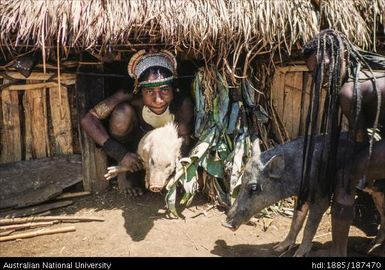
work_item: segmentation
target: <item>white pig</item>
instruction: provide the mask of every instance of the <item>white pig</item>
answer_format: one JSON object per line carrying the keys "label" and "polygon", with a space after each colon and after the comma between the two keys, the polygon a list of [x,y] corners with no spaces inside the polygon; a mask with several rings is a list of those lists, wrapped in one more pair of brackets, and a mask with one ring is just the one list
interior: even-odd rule
{"label": "white pig", "polygon": [[[177,162],[178,162],[181,156],[180,151],[183,139],[178,137],[177,128],[173,121],[164,126],[154,129],[143,136],[139,143],[137,153],[140,157],[142,159],[145,171],[145,182],[146,188],[153,192],[160,192],[167,183],[175,171]],[[108,171],[105,176],[108,180],[114,177],[119,173],[128,171],[128,167],[120,166],[107,167]]]}

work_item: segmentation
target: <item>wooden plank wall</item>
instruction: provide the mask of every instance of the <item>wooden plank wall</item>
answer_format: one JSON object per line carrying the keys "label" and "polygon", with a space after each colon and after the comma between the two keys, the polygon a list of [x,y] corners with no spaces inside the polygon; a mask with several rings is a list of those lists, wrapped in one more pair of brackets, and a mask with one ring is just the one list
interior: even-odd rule
{"label": "wooden plank wall", "polygon": [[57,88],[50,88],[50,105],[51,119],[53,119],[52,124],[54,140],[54,145],[55,153],[66,154],[73,153],[73,136],[71,124],[71,112],[69,104],[68,91],[67,87],[62,87],[59,92]]}
{"label": "wooden plank wall", "polygon": [[[32,159],[45,157],[50,156],[49,144],[48,135],[47,107],[46,100],[47,91],[45,88],[28,90],[24,92],[24,118],[29,120],[25,122],[25,141],[26,147],[27,159]],[[15,91],[8,91],[11,92],[17,92]]]}
{"label": "wooden plank wall", "polygon": [[[19,103],[19,96],[17,91],[10,91],[2,90],[1,93],[2,119],[2,131],[1,144],[2,146],[0,160],[1,163],[16,161],[21,160],[22,156],[21,141],[21,137],[20,120],[19,116],[20,112]],[[8,81],[4,79],[3,83],[7,85]]]}
{"label": "wooden plank wall", "polygon": [[[75,84],[75,74],[62,74],[61,79],[62,86],[59,88],[54,73],[45,73],[34,72],[26,79],[22,75],[17,72],[6,72],[5,77],[10,77],[20,81],[16,84],[12,84],[4,88],[1,92],[1,103],[0,112],[1,133],[0,140],[1,144],[0,159],[0,163],[5,163],[23,160],[27,160],[64,154],[73,154],[73,139],[71,110],[69,102],[68,86]],[[5,85],[10,81],[3,79],[2,84]],[[46,81],[49,77],[49,82]]]}
{"label": "wooden plank wall", "polygon": [[[104,175],[107,167],[108,161],[107,157],[104,151],[94,143],[92,139],[87,135],[84,129],[78,126],[82,156],[82,164],[83,186],[85,191],[96,192],[100,192],[108,188],[109,182],[105,180]],[[105,98],[104,78],[99,76],[81,75],[77,75],[77,82],[78,108],[78,118],[82,117],[87,112],[98,103]],[[104,70],[102,66],[79,66],[78,70],[80,74],[93,73],[100,73]],[[80,118],[78,122],[80,124]]]}
{"label": "wooden plank wall", "polygon": [[[273,80],[271,90],[271,101],[278,115],[281,120],[286,131],[290,138],[293,139],[299,136],[304,135],[306,126],[306,118],[309,104],[312,79],[310,73],[305,65],[296,65],[298,66],[281,67],[276,70]],[[326,91],[322,91],[321,100],[322,105],[324,101]],[[321,117],[323,109],[321,109],[320,117]],[[319,124],[321,122],[319,117]]]}

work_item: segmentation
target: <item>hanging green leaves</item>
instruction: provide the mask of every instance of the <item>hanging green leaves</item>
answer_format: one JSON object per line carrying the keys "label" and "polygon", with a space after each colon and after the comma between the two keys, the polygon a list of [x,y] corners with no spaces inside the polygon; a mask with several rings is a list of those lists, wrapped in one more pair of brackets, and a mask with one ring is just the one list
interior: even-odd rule
{"label": "hanging green leaves", "polygon": [[[215,200],[224,205],[230,206],[236,197],[237,190],[240,185],[244,166],[251,150],[249,129],[247,125],[245,104],[248,108],[253,108],[254,114],[262,123],[268,117],[265,111],[254,104],[255,89],[249,80],[245,80],[240,89],[244,100],[231,102],[229,95],[229,86],[224,76],[215,70],[200,69],[196,75],[192,85],[195,102],[195,125],[194,134],[198,141],[188,157],[182,158],[174,178],[167,185],[168,194],[166,201],[171,213],[176,213],[175,203],[176,185],[181,185],[184,192],[179,204],[187,206],[192,202],[194,195],[198,190],[198,168],[201,167],[205,173],[205,184],[210,190],[209,194],[215,194]],[[205,107],[204,85],[203,78],[215,78],[216,82],[214,91],[213,104],[209,109]]]}

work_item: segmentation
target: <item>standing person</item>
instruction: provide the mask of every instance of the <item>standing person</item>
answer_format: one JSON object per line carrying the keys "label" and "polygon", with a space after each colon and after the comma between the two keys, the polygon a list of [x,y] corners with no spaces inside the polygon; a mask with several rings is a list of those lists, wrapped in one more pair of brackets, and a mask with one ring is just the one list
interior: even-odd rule
{"label": "standing person", "polygon": [[[178,135],[183,138],[182,150],[182,157],[187,155],[192,145],[191,136],[193,129],[193,122],[194,112],[192,100],[178,89],[175,84],[177,63],[175,57],[168,51],[153,52],[147,53],[142,49],[132,57],[128,65],[128,73],[135,81],[135,86],[133,90],[129,91],[121,89],[92,108],[81,120],[81,125],[96,144],[100,145],[110,157],[114,159],[121,165],[130,168],[129,172],[119,174],[117,178],[120,191],[135,197],[143,194],[143,175],[139,174],[142,169],[142,164],[136,152],[140,140],[144,134],[155,128],[160,127],[174,120],[178,127]],[[108,128],[104,127],[101,121],[105,119],[109,119]]]}
{"label": "standing person", "polygon": [[[301,187],[298,204],[300,208],[305,200],[311,198],[318,187],[310,187],[306,180],[310,172],[312,164],[311,159],[313,150],[313,137],[317,128],[318,111],[321,106],[320,99],[322,88],[326,89],[327,93],[321,125],[321,132],[326,134],[322,156],[321,168],[318,168],[320,184],[323,191],[329,195],[333,194],[332,211],[332,230],[333,244],[327,256],[346,256],[348,234],[354,215],[354,199],[355,191],[358,181],[351,180],[349,173],[353,174],[355,169],[365,172],[370,161],[370,169],[377,170],[380,178],[385,178],[385,57],[358,49],[340,32],[328,29],[321,32],[304,46],[304,56],[306,63],[313,75],[313,82],[305,143]],[[345,153],[347,164],[353,162],[354,155],[359,155],[361,164],[357,165],[362,168],[353,168],[348,172],[344,170],[337,174],[336,161],[339,134],[341,129],[342,114],[348,118],[350,137],[352,145],[350,153]],[[368,127],[377,130],[382,139],[374,143],[373,136],[369,137],[367,132]],[[368,179],[365,184],[365,175],[361,175],[362,183],[359,185],[371,184],[373,179]]]}

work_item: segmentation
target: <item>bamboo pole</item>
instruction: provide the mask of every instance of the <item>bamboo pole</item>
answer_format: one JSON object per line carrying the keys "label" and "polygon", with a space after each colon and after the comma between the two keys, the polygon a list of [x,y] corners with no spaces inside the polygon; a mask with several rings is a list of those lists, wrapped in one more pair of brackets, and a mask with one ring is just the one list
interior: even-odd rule
{"label": "bamboo pole", "polygon": [[65,227],[54,229],[43,229],[38,231],[23,233],[15,235],[0,237],[0,242],[8,241],[12,240],[28,238],[44,235],[54,234],[59,233],[71,232],[76,230],[75,226],[67,226],[69,227]]}
{"label": "bamboo pole", "polygon": [[[21,73],[14,71],[6,71],[4,75],[0,72],[0,78],[3,78],[4,76],[5,75],[14,79],[21,80],[40,80],[38,81],[51,79],[53,80],[57,80],[57,73],[50,72],[45,74],[40,72],[32,72],[28,78],[25,78]],[[75,80],[76,78],[76,74],[72,73],[60,73],[61,81],[70,80]]]}
{"label": "bamboo pole", "polygon": [[70,222],[91,221],[104,221],[104,218],[94,217],[85,217],[65,216],[32,216],[34,217],[14,218],[10,218],[0,219],[0,226],[7,225],[16,224],[20,224],[29,222],[44,221],[51,221],[56,220],[64,222],[66,221]]}
{"label": "bamboo pole", "polygon": [[22,224],[9,225],[5,226],[0,226],[0,232],[3,231],[14,229],[17,230],[21,230],[27,228],[33,228],[38,227],[47,226],[59,223],[58,219],[53,221],[43,222],[37,222],[33,223],[33,222]]}
{"label": "bamboo pole", "polygon": [[81,192],[67,193],[63,193],[56,197],[55,196],[55,200],[64,199],[74,198],[79,197],[91,195],[91,192],[87,192],[87,191],[85,192]]}
{"label": "bamboo pole", "polygon": [[0,238],[2,236],[6,236],[11,234],[12,233],[16,231],[15,229],[11,229],[6,231],[1,231],[0,234]]}
{"label": "bamboo pole", "polygon": [[[8,86],[3,89],[4,90],[29,90],[45,88],[53,88],[58,87],[58,83],[56,82],[48,82],[44,83],[28,84],[12,85]],[[61,87],[64,87],[70,85],[74,85],[76,82],[76,80],[66,80],[68,81],[63,81],[61,82],[65,85]]]}

